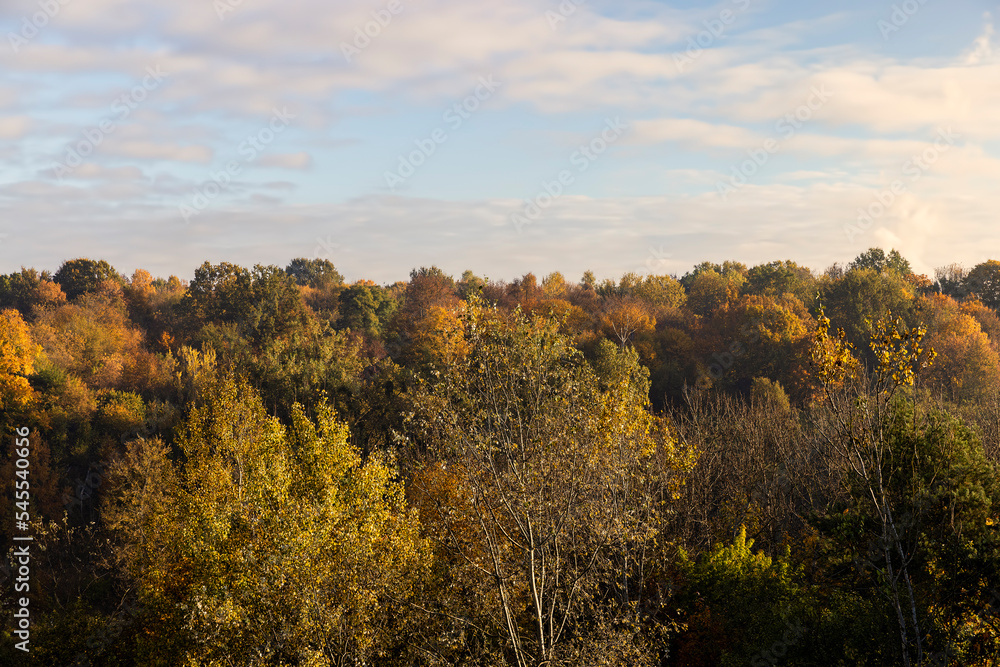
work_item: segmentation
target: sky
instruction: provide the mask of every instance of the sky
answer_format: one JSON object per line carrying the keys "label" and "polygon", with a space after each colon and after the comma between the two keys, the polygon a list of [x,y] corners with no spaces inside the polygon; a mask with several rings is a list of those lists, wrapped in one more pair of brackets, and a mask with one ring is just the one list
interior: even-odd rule
{"label": "sky", "polygon": [[919,273],[957,261],[968,267],[1000,255],[1000,58],[994,26],[1000,3],[981,0],[936,0],[812,2],[729,0],[718,3],[578,0],[355,0],[0,0],[0,273],[32,267],[54,271],[68,258],[106,259],[125,275],[141,267],[156,276],[189,278],[203,261],[286,265],[293,257],[327,258],[349,279],[393,283],[423,265],[504,280],[559,271],[575,281],[586,269],[613,279],[627,272],[682,275],[700,261],[758,263],[789,258],[818,272],[874,246],[899,249]]}

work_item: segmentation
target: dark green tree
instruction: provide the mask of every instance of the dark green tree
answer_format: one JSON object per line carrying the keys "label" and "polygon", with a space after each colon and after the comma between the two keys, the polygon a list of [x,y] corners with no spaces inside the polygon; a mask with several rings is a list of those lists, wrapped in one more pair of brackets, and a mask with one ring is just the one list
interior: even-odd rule
{"label": "dark green tree", "polygon": [[296,283],[301,286],[307,286],[317,289],[343,285],[343,277],[329,260],[321,259],[296,258],[291,261],[285,270],[288,275],[293,277]]}
{"label": "dark green tree", "polygon": [[96,291],[103,281],[110,280],[122,283],[123,279],[115,269],[105,260],[96,261],[85,258],[79,258],[64,262],[53,278],[55,283],[59,284],[68,299],[73,300],[83,294]]}
{"label": "dark green tree", "polygon": [[378,306],[372,287],[359,283],[346,288],[340,295],[340,300],[338,308],[339,316],[336,325],[337,330],[345,329],[372,334],[376,334],[379,329]]}
{"label": "dark green tree", "polygon": [[1000,261],[994,260],[989,260],[975,266],[967,275],[963,283],[966,292],[977,296],[983,304],[995,310],[1000,309]]}

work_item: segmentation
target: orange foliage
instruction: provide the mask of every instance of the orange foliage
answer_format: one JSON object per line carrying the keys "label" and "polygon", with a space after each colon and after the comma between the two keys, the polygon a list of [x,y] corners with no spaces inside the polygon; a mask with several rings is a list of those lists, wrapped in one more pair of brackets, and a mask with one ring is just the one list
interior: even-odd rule
{"label": "orange foliage", "polygon": [[13,309],[7,309],[0,312],[0,411],[7,413],[26,408],[32,404],[36,395],[25,376],[34,372],[34,363],[42,348],[32,340],[28,329],[19,312]]}
{"label": "orange foliage", "polygon": [[976,313],[985,321],[991,321],[982,314],[982,304],[975,302],[960,306],[951,296],[936,294],[921,299],[920,308],[926,313],[928,333],[925,343],[939,354],[935,362],[926,373],[927,382],[932,390],[945,393],[959,400],[977,398],[990,388],[1000,384],[1000,356],[982,327],[979,320],[971,314]]}

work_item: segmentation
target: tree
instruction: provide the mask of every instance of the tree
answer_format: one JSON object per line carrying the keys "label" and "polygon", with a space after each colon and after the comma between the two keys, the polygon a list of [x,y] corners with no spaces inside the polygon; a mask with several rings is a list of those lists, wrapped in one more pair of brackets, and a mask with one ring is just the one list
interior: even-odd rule
{"label": "tree", "polygon": [[700,263],[687,273],[680,280],[681,284],[689,291],[695,279],[701,274],[710,271],[727,277],[731,279],[738,279],[741,285],[747,274],[747,267],[743,264],[736,261],[726,260],[721,265],[706,261]]}
{"label": "tree", "polygon": [[887,254],[880,248],[871,248],[855,258],[848,266],[848,271],[863,269],[869,269],[879,273],[890,271],[904,277],[912,272],[909,262],[896,250],[892,250]]}
{"label": "tree", "polygon": [[754,267],[747,272],[747,280],[743,287],[743,292],[747,294],[764,295],[775,297],[788,293],[794,294],[806,304],[815,296],[814,280],[811,272],[808,268],[799,266],[792,260],[768,262]]}
{"label": "tree", "polygon": [[648,275],[634,288],[633,293],[636,297],[646,302],[655,309],[680,308],[684,306],[687,296],[682,285],[670,275]]}
{"label": "tree", "polygon": [[424,319],[436,308],[451,309],[459,304],[459,298],[454,280],[437,267],[413,269],[400,304],[395,308],[387,322],[385,337],[390,354],[394,358],[407,356]]}
{"label": "tree", "polygon": [[542,288],[545,298],[552,299],[561,298],[565,297],[567,291],[569,286],[564,277],[560,272],[556,271],[549,274],[542,280]]}
{"label": "tree", "polygon": [[652,332],[655,328],[656,320],[649,313],[644,304],[634,299],[617,298],[605,299],[604,311],[601,316],[601,323],[606,335],[614,340],[624,347],[627,343],[631,342],[634,336]]}
{"label": "tree", "polygon": [[256,265],[250,274],[249,293],[242,297],[248,302],[245,308],[245,320],[243,324],[247,337],[254,341],[258,348],[262,348],[270,341],[280,337],[284,337],[306,325],[308,315],[300,292],[296,287],[294,280],[279,267]]}
{"label": "tree", "polygon": [[[473,588],[489,591],[485,598],[458,600],[458,608],[439,610],[478,638],[502,637],[495,659],[517,666],[563,664],[574,656],[592,656],[595,645],[606,646],[605,664],[644,664],[651,658],[625,629],[644,593],[642,547],[652,539],[655,520],[646,512],[657,507],[645,483],[659,455],[668,482],[661,487],[666,501],[677,491],[681,457],[676,443],[647,412],[648,383],[634,356],[620,364],[607,362],[607,390],[601,391],[598,379],[551,319],[499,312],[472,300],[466,306],[461,320],[469,353],[413,390],[410,423],[411,451],[424,451],[425,466],[440,465],[450,473],[451,502],[435,495],[435,488],[415,489],[440,537],[439,551],[460,565],[450,575]],[[616,626],[623,634],[615,641],[601,643]]]}
{"label": "tree", "polygon": [[238,322],[246,312],[244,300],[249,287],[249,272],[243,267],[225,262],[215,265],[205,261],[195,272],[194,278],[190,283],[181,303],[183,310],[200,324],[205,322],[228,323]]}
{"label": "tree", "polygon": [[131,322],[128,315],[128,305],[121,286],[117,282],[106,281],[98,291],[83,294],[73,302],[54,309],[41,311],[33,324],[33,335],[42,346],[49,361],[56,367],[74,374],[94,388],[114,388],[146,391],[162,388],[168,380],[165,374],[168,361],[145,349],[143,331]]}
{"label": "tree", "polygon": [[963,285],[967,293],[975,296],[987,306],[995,310],[1000,309],[1000,261],[994,260],[989,260],[973,267],[965,278]]}
{"label": "tree", "polygon": [[737,387],[746,394],[754,377],[766,377],[777,381],[789,390],[797,403],[806,398],[809,384],[805,373],[811,318],[801,302],[790,293],[776,298],[766,296],[744,295],[734,302],[712,323],[720,337],[707,341],[707,353],[715,362],[714,375],[719,375],[719,364],[724,368],[724,384]]}
{"label": "tree", "polygon": [[357,283],[347,288],[341,292],[338,307],[339,316],[336,325],[337,329],[348,329],[359,332],[374,334],[379,333],[379,319],[377,314],[378,306],[372,288],[361,283]]}
{"label": "tree", "polygon": [[760,650],[783,644],[782,658],[791,661],[802,653],[807,594],[800,573],[791,566],[788,552],[777,558],[752,552],[753,540],[747,538],[746,529],[742,526],[730,545],[716,544],[710,551],[694,561],[682,549],[678,565],[684,577],[680,601],[688,611],[687,630],[678,643],[678,664],[752,665],[767,664]]}
{"label": "tree", "polygon": [[240,335],[252,343],[257,350],[263,347],[272,339],[285,335],[303,324],[307,315],[302,296],[293,279],[285,270],[275,266],[255,265],[252,271],[226,262],[215,265],[206,262],[195,271],[195,276],[181,302],[181,307],[190,319],[192,328],[199,328],[208,323],[234,325]]}
{"label": "tree", "polygon": [[821,306],[812,351],[813,369],[823,388],[823,401],[828,413],[819,426],[821,435],[839,460],[859,502],[870,514],[872,529],[871,549],[878,555],[873,564],[881,576],[882,589],[894,611],[898,622],[900,658],[904,666],[923,663],[926,642],[914,580],[918,541],[910,529],[911,521],[891,488],[898,454],[892,429],[900,389],[912,386],[918,370],[932,363],[937,353],[922,344],[927,331],[923,326],[908,328],[899,317],[882,319],[872,323],[871,348],[877,362],[869,377],[860,372],[842,329],[836,339],[829,337],[829,321]]}
{"label": "tree", "polygon": [[46,274],[40,276],[35,269],[26,269],[22,267],[21,271],[0,277],[0,309],[9,308],[15,308],[25,317],[31,317],[35,309],[47,307],[57,307],[66,302],[66,297],[59,286],[51,281]]}
{"label": "tree", "polygon": [[709,316],[735,300],[739,294],[743,281],[742,275],[734,272],[723,274],[719,273],[712,269],[707,269],[698,272],[696,276],[691,280],[687,300],[688,306],[694,313],[703,317]]}
{"label": "tree", "polygon": [[966,296],[966,289],[965,282],[968,272],[961,264],[955,263],[954,263],[935,269],[935,279],[939,292],[960,300]]}
{"label": "tree", "polygon": [[53,279],[55,283],[59,284],[68,299],[73,300],[85,293],[96,291],[104,281],[110,281],[122,282],[121,275],[107,262],[103,260],[96,261],[85,258],[79,258],[64,262],[56,273]]}
{"label": "tree", "polygon": [[292,260],[285,269],[286,273],[295,280],[298,285],[310,287],[314,289],[326,289],[343,285],[343,277],[329,260],[319,259],[296,258]]}
{"label": "tree", "polygon": [[533,312],[540,302],[545,298],[545,294],[542,288],[538,285],[536,276],[532,273],[526,273],[521,279],[513,281],[507,286],[507,299],[504,301],[511,307],[519,307],[526,312]]}
{"label": "tree", "polygon": [[201,402],[193,407],[176,435],[175,451],[157,439],[132,441],[124,457],[111,468],[112,492],[104,516],[119,539],[116,557],[138,586],[140,600],[146,610],[139,658],[147,665],[191,663],[257,665],[286,664],[332,665],[362,664],[397,641],[391,632],[394,600],[404,600],[427,564],[415,514],[407,510],[391,459],[374,454],[365,462],[328,406],[316,406],[314,422],[296,405],[289,430],[265,413],[259,397],[241,380],[208,378]]}
{"label": "tree", "polygon": [[11,309],[0,310],[0,411],[4,416],[4,423],[9,418],[23,413],[35,400],[35,393],[27,379],[34,371],[34,364],[41,351],[41,347],[33,341],[28,328],[18,311]]}
{"label": "tree", "polygon": [[996,350],[1000,353],[1000,317],[995,310],[989,308],[980,301],[976,299],[968,299],[961,304],[961,312],[974,318],[979,324],[983,332],[987,334],[990,344]]}
{"label": "tree", "polygon": [[467,270],[463,272],[461,279],[457,284],[457,288],[460,298],[467,299],[469,295],[479,293],[487,282],[484,279],[478,276],[471,270]]}
{"label": "tree", "polygon": [[1000,357],[978,321],[950,297],[941,294],[921,298],[920,307],[922,315],[927,318],[928,326],[927,344],[933,347],[937,353],[935,364],[927,371],[927,385],[937,393],[948,394],[957,401],[981,399],[1000,384]]}
{"label": "tree", "polygon": [[879,273],[872,269],[859,268],[847,272],[841,279],[830,282],[823,286],[821,298],[825,311],[832,320],[841,324],[846,333],[848,342],[862,354],[862,358],[868,366],[874,366],[876,362],[868,344],[872,333],[872,323],[885,318],[890,311],[912,324],[915,316],[914,289],[896,272]]}

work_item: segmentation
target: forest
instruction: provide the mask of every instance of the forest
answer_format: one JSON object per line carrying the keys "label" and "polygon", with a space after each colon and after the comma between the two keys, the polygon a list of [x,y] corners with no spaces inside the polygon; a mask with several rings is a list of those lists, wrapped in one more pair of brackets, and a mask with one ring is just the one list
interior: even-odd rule
{"label": "forest", "polygon": [[[945,266],[920,276],[898,251],[873,248],[846,262],[815,271],[787,259],[758,265],[703,262],[681,276],[628,273],[616,280],[527,274],[510,282],[422,267],[395,283],[347,282],[328,259],[297,258],[284,267],[204,262],[189,279],[121,273],[106,261],[84,258],[0,275],[0,462],[3,636],[0,664],[57,666],[495,666],[526,667],[1000,665],[1000,261]],[[31,632],[18,635],[19,611],[28,604]]]}

